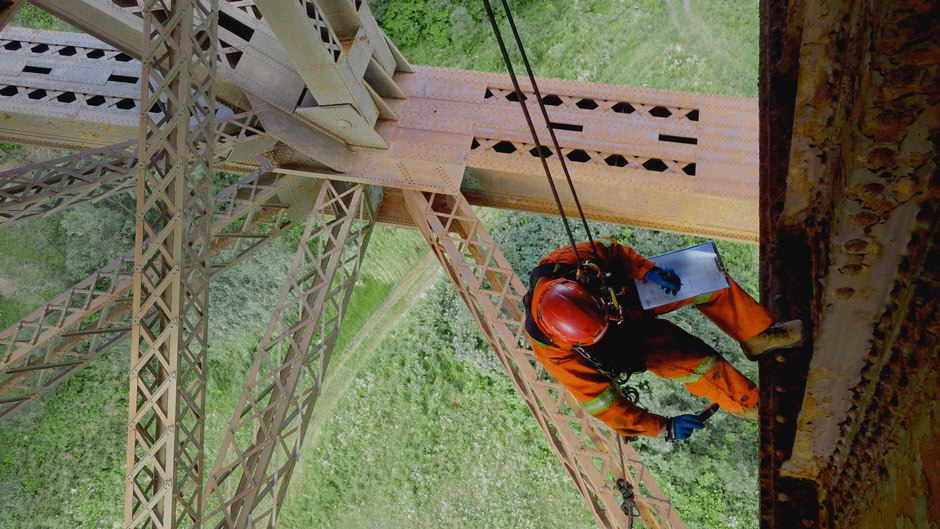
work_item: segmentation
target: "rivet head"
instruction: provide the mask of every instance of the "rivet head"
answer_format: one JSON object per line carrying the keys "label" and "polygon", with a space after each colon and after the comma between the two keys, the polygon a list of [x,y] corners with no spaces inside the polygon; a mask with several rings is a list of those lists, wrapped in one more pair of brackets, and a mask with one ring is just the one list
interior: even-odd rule
{"label": "rivet head", "polygon": [[862,239],[851,239],[844,244],[844,248],[846,252],[853,254],[862,254],[866,253],[870,246],[869,242]]}
{"label": "rivet head", "polygon": [[346,130],[351,129],[352,125],[349,121],[343,120],[338,120],[337,122],[337,126],[341,129]]}
{"label": "rivet head", "polygon": [[843,299],[843,300],[851,298],[855,293],[855,289],[848,287],[844,287],[837,289],[834,293],[835,297],[839,299]]}

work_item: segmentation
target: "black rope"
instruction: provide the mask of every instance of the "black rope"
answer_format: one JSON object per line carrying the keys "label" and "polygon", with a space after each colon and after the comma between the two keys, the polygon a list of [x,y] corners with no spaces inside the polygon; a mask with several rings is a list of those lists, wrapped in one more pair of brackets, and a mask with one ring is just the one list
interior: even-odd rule
{"label": "black rope", "polygon": [[533,72],[509,7],[507,0],[501,0],[511,29],[525,67],[542,115],[551,138],[570,190],[592,249],[596,257],[600,255],[597,250],[576,192],[564,157],[550,120]]}
{"label": "black rope", "polygon": [[[581,261],[572,232],[565,214],[556,188],[539,139],[525,102],[525,97],[521,90],[505,45],[489,0],[484,0],[484,5],[495,34],[500,50],[509,73],[516,94],[535,144],[553,196],[576,258],[580,268]],[[519,46],[521,51],[521,42]],[[598,255],[595,249],[595,254]]]}

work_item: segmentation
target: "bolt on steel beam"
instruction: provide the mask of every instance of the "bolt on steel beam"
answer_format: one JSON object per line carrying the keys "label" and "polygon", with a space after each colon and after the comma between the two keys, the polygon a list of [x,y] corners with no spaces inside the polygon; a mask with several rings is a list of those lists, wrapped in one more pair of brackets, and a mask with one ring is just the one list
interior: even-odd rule
{"label": "bolt on steel beam", "polygon": [[139,163],[133,285],[133,304],[126,489],[124,528],[201,528],[202,508],[205,398],[212,173],[214,144],[216,51],[218,46],[218,1],[181,0],[170,3],[159,0],[147,0],[143,6],[145,50],[142,61]]}
{"label": "bolt on steel beam", "polygon": [[204,524],[214,528],[248,528],[273,527],[305,434],[358,272],[374,222],[366,185],[322,181],[317,201],[300,242],[290,271],[262,341],[207,483],[206,494],[211,505]]}
{"label": "bolt on steel beam", "polygon": [[633,449],[628,444],[623,449],[624,469],[619,456],[621,446],[618,436],[585,412],[581,404],[544,370],[526,344],[524,333],[524,306],[521,301],[526,289],[463,196],[405,191],[405,201],[409,211],[500,360],[514,386],[523,398],[599,524],[603,527],[632,527],[632,521],[621,509],[616,480],[622,478],[632,484],[637,494],[637,505],[643,520],[650,527],[685,528],[683,523]]}

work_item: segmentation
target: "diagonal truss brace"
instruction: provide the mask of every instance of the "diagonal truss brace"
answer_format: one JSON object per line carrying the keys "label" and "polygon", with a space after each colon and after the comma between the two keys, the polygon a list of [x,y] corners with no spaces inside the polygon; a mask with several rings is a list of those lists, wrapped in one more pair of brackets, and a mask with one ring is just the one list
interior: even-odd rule
{"label": "diagonal truss brace", "polygon": [[[68,207],[90,201],[95,201],[133,189],[137,182],[131,176],[136,174],[138,159],[137,153],[138,141],[134,140],[74,154],[45,162],[29,165],[0,173],[0,227],[34,216],[50,214]],[[215,158],[223,161],[235,149],[265,134],[254,112],[245,112],[224,118],[218,122],[215,139]]]}
{"label": "diagonal truss brace", "polygon": [[[132,287],[134,255],[131,251],[82,281],[46,305],[0,334],[0,391],[0,420],[31,400],[41,395],[126,338],[130,332],[131,308],[128,295]],[[272,174],[258,170],[217,195],[214,200],[210,276],[214,277],[304,217],[311,208],[305,204],[291,206],[282,202],[281,195],[310,195],[300,190],[301,178]]]}
{"label": "diagonal truss brace", "polygon": [[209,478],[206,491],[211,506],[204,524],[213,528],[272,528],[288,485],[342,320],[374,222],[365,185],[323,181],[316,204],[302,237],[292,266],[258,352]]}
{"label": "diagonal truss brace", "polygon": [[[615,480],[624,477],[633,484],[642,518],[648,526],[679,529],[685,526],[631,446],[620,446],[618,436],[589,415],[561,384],[552,379],[525,345],[522,297],[526,289],[463,196],[404,191],[406,206],[497,355],[516,389],[522,396],[601,527],[630,527],[632,522],[622,511]],[[619,452],[622,447],[627,473],[623,468]]]}

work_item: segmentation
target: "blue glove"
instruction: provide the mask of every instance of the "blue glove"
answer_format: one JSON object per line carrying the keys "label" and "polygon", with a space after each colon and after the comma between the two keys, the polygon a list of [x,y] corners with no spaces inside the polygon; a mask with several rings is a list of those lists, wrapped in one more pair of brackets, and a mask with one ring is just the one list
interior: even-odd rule
{"label": "blue glove", "polygon": [[644,280],[651,281],[660,286],[669,294],[675,295],[681,288],[682,283],[679,276],[675,270],[670,268],[661,269],[663,268],[654,267],[644,276]]}
{"label": "blue glove", "polygon": [[696,415],[690,414],[685,414],[667,419],[665,430],[666,440],[685,440],[689,438],[694,430],[700,429],[704,428],[704,424]]}

